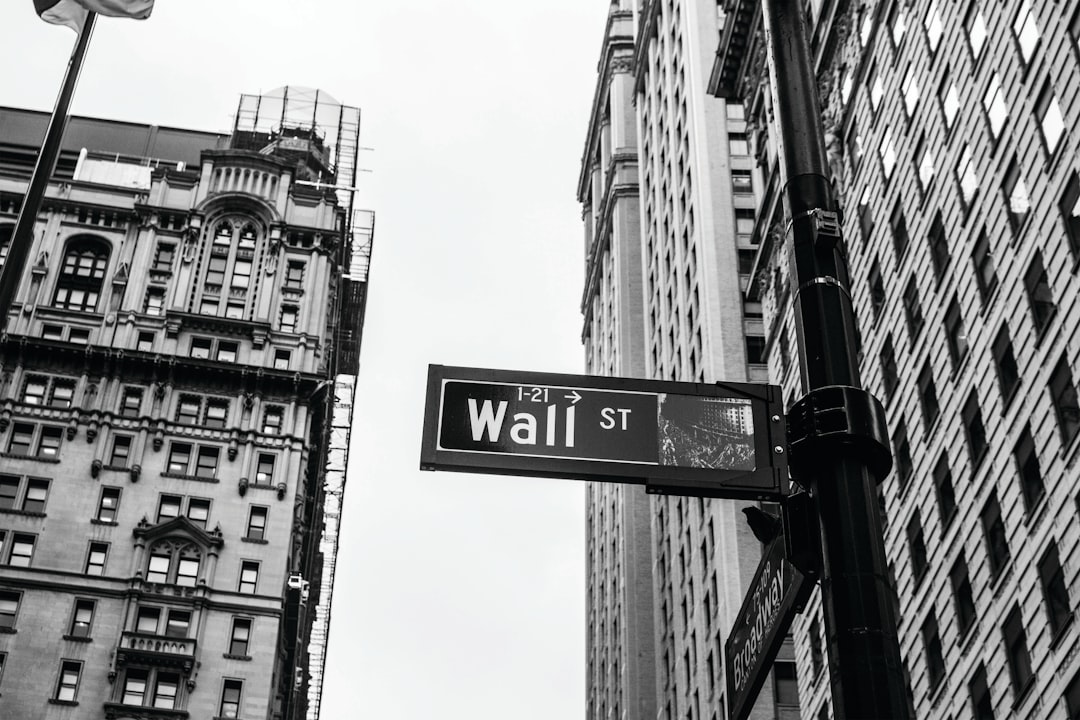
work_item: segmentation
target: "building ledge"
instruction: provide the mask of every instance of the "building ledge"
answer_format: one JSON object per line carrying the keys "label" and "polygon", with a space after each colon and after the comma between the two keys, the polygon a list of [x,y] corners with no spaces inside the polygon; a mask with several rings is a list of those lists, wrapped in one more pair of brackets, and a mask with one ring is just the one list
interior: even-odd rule
{"label": "building ledge", "polygon": [[189,712],[182,710],[175,710],[142,706],[136,706],[119,703],[108,702],[104,704],[105,720],[183,720],[189,717]]}

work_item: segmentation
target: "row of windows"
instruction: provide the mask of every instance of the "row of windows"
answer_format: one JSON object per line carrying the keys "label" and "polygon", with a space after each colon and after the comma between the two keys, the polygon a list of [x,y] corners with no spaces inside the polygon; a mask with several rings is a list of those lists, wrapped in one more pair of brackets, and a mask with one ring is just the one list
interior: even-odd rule
{"label": "row of windows", "polygon": [[[168,494],[162,494],[159,499],[156,522],[161,523],[182,516],[187,518],[194,524],[204,529],[208,527],[212,501],[206,498]],[[116,523],[118,515],[122,492],[122,488],[111,486],[103,486],[99,499],[95,520],[102,523]],[[250,509],[244,538],[251,540],[265,540],[269,509],[264,506],[252,505]]]}

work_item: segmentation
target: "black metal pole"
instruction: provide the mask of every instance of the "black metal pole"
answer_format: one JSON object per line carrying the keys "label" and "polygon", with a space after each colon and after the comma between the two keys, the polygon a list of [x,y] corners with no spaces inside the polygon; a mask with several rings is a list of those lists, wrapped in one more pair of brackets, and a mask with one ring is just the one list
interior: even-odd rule
{"label": "black metal pole", "polygon": [[69,60],[65,75],[20,211],[12,236],[7,258],[0,272],[0,329],[6,327],[11,306],[20,281],[33,240],[33,229],[42,205],[43,199],[59,155],[63,133],[66,126],[70,105],[96,19],[96,12],[88,12],[83,26]]}
{"label": "black metal pole", "polygon": [[875,484],[884,480],[892,463],[882,405],[862,389],[856,352],[858,340],[844,248],[825,153],[815,75],[808,47],[802,3],[796,0],[762,0],[775,113],[780,139],[781,174],[792,237],[791,272],[802,381],[808,394],[791,409],[791,473],[809,487],[817,502],[822,540],[822,595],[835,719],[909,719],[909,703],[903,675],[894,608],[894,592],[889,583]]}

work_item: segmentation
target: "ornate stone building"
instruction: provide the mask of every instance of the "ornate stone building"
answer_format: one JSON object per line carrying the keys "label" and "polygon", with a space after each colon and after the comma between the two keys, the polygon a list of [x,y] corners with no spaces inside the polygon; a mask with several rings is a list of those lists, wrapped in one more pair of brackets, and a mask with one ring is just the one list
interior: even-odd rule
{"label": "ornate stone building", "polygon": [[[314,91],[286,88],[261,97],[243,96],[231,136],[84,118],[72,118],[0,347],[0,714],[13,718],[301,718],[317,717],[342,481],[333,434],[349,411],[362,322],[371,224],[356,226],[350,213],[359,113]],[[6,250],[47,115],[0,108],[0,251]]]}

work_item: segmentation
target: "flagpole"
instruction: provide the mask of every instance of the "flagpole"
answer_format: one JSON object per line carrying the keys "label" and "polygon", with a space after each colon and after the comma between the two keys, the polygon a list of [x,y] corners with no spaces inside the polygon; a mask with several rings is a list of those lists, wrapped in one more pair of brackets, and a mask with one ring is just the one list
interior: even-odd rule
{"label": "flagpole", "polygon": [[86,51],[96,20],[96,12],[88,12],[74,49],[69,60],[62,86],[49,122],[48,128],[32,174],[11,239],[8,255],[0,272],[0,329],[6,327],[12,302],[25,267],[28,254],[33,241],[33,229],[42,205],[46,190],[59,156],[62,138],[67,121],[71,101],[81,70]]}

